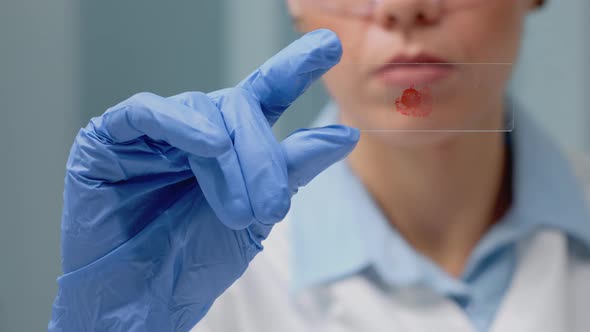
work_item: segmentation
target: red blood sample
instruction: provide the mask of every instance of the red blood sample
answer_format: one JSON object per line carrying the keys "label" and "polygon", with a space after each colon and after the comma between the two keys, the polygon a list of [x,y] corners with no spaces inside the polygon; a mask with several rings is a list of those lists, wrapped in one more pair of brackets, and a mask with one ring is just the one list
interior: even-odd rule
{"label": "red blood sample", "polygon": [[419,91],[412,87],[410,88],[405,90],[401,98],[401,103],[406,106],[410,108],[419,106],[421,103],[421,95]]}
{"label": "red blood sample", "polygon": [[403,115],[415,117],[426,117],[430,115],[432,111],[432,102],[431,91],[429,87],[425,87],[420,90],[415,89],[414,85],[404,91],[401,97],[397,98],[395,102],[396,107],[396,111]]}

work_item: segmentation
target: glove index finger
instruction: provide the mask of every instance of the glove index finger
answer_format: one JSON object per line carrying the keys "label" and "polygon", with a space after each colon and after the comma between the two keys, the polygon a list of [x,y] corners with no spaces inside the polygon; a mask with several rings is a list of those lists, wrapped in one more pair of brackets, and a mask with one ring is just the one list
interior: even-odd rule
{"label": "glove index finger", "polygon": [[272,126],[286,109],[315,81],[340,61],[342,54],[342,47],[338,36],[330,30],[320,29],[307,34],[296,41],[271,58],[258,69],[244,80],[238,84],[238,88],[243,88],[254,95],[258,100],[266,118]]}

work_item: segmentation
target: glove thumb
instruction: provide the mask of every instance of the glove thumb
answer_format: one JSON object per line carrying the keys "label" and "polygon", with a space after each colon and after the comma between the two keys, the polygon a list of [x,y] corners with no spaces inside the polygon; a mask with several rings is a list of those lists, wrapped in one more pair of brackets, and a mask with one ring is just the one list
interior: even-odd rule
{"label": "glove thumb", "polygon": [[299,188],[306,185],[314,178],[330,166],[335,163],[345,158],[355,147],[360,137],[360,132],[358,129],[340,125],[333,125],[325,127],[310,129],[301,129],[294,132],[281,143],[283,152],[286,159],[289,179],[289,186],[292,194],[295,194]]}

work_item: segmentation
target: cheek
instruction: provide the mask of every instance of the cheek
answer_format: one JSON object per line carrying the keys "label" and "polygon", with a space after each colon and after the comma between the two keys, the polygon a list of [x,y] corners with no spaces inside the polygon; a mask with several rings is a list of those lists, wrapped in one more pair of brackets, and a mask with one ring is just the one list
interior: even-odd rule
{"label": "cheek", "polygon": [[354,66],[339,64],[326,74],[322,78],[329,93],[334,99],[340,102],[344,105],[350,105],[361,99],[356,95],[361,89],[354,83],[359,84],[358,80],[359,74],[355,70]]}
{"label": "cheek", "polygon": [[451,30],[456,31],[457,45],[462,46],[463,57],[466,62],[493,63],[515,63],[518,54],[526,10],[521,1],[507,0],[495,0],[488,3],[484,6],[456,13],[447,21]]}
{"label": "cheek", "polygon": [[371,45],[363,45],[367,42],[365,37],[368,24],[367,22],[359,19],[355,19],[345,18],[308,12],[303,14],[300,28],[304,33],[319,29],[329,29],[335,32],[339,37],[341,41],[343,51],[343,55],[339,64],[322,77],[326,87],[331,96],[343,104],[350,105],[361,99],[358,97],[359,85],[362,85],[361,78],[363,77],[359,65],[363,50],[365,50]]}
{"label": "cheek", "polygon": [[353,105],[363,99],[359,96],[364,78],[362,64],[363,52],[372,49],[372,45],[367,45],[367,30],[370,25],[366,20],[320,14],[313,12],[304,12],[299,29],[304,33],[319,29],[329,29],[335,32],[339,37],[342,45],[343,55],[340,63],[323,76],[322,79],[330,95],[342,105]]}

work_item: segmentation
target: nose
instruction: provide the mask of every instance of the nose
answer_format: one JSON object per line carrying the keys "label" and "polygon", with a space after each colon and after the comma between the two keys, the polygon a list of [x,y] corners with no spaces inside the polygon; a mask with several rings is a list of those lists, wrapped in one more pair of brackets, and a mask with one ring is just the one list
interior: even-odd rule
{"label": "nose", "polygon": [[402,29],[407,29],[416,26],[422,26],[434,24],[439,20],[442,12],[442,0],[375,0],[375,20],[386,29],[391,29],[395,27]]}

